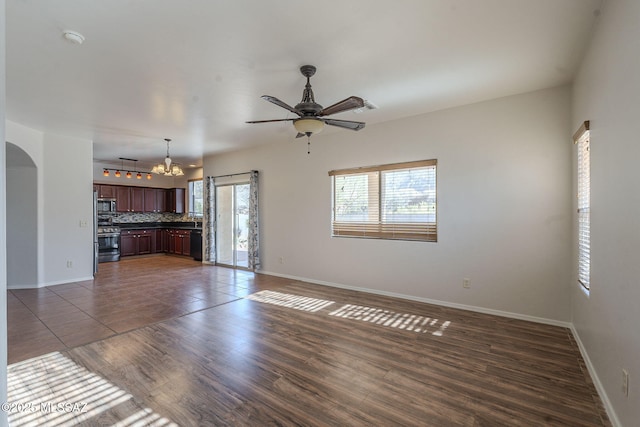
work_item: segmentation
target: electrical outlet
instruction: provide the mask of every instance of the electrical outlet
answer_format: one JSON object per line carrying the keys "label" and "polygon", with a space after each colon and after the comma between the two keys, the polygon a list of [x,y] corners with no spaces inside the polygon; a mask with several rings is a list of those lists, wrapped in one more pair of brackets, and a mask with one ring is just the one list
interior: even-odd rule
{"label": "electrical outlet", "polygon": [[284,264],[284,257],[280,256],[282,257],[279,257],[279,262],[280,264]]}
{"label": "electrical outlet", "polygon": [[87,228],[88,226],[88,221],[86,220],[80,220],[79,223],[80,228]]}
{"label": "electrical outlet", "polygon": [[470,280],[469,278],[464,278],[463,281],[463,288],[468,289],[471,287]]}
{"label": "electrical outlet", "polygon": [[626,369],[622,369],[622,388],[623,394],[627,397],[628,397],[629,391],[629,374],[627,370]]}
{"label": "electrical outlet", "polygon": [[67,260],[67,268],[73,268],[73,262],[71,260]]}

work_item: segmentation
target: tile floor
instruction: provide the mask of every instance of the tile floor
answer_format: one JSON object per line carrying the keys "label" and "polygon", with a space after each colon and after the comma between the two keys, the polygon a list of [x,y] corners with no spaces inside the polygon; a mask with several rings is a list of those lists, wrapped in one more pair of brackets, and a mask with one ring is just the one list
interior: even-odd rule
{"label": "tile floor", "polygon": [[[38,289],[8,290],[8,360],[9,364],[55,351],[65,350],[144,326],[236,300],[250,294],[258,281],[266,282],[276,279],[239,270],[207,267],[200,263],[186,258],[160,256],[143,259],[126,259],[116,263],[101,263],[95,280],[52,286]],[[163,275],[154,274],[162,268]]]}

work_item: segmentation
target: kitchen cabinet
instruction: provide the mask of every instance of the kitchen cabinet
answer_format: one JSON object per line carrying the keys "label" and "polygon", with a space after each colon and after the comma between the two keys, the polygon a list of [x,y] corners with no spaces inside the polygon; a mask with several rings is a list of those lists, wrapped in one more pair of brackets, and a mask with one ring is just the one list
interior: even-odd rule
{"label": "kitchen cabinet", "polygon": [[95,187],[98,193],[98,197],[101,198],[115,198],[116,196],[116,190],[115,186],[111,185],[105,185],[99,184],[101,185],[95,185]]}
{"label": "kitchen cabinet", "polygon": [[144,212],[159,213],[166,211],[166,189],[150,188],[144,188]]}
{"label": "kitchen cabinet", "polygon": [[167,197],[166,208],[168,212],[177,213],[185,213],[185,188],[175,188],[166,190]]}
{"label": "kitchen cabinet", "polygon": [[121,251],[120,256],[126,256],[143,255],[152,253],[155,248],[155,230],[125,230],[121,232]]}
{"label": "kitchen cabinet", "polygon": [[191,243],[190,239],[191,231],[189,230],[168,230],[167,234],[168,238],[168,243],[167,252],[171,254],[190,256],[190,249]]}
{"label": "kitchen cabinet", "polygon": [[156,212],[167,212],[166,205],[167,190],[166,189],[162,189],[156,188]]}
{"label": "kitchen cabinet", "polygon": [[144,188],[144,205],[143,212],[160,212],[158,209],[157,200],[158,192],[156,188]]}
{"label": "kitchen cabinet", "polygon": [[130,189],[129,187],[121,186],[116,186],[115,192],[116,196],[116,212],[131,212]]}
{"label": "kitchen cabinet", "polygon": [[155,229],[155,248],[154,252],[157,253],[161,253],[166,251],[165,247],[165,239],[164,237],[166,233],[166,230],[161,229],[157,229],[156,231]]}
{"label": "kitchen cabinet", "polygon": [[131,209],[132,212],[144,212],[144,187],[130,187],[130,191]]}
{"label": "kitchen cabinet", "polygon": [[116,186],[116,212],[144,212],[144,187]]}
{"label": "kitchen cabinet", "polygon": [[189,231],[181,231],[181,233],[179,233],[181,242],[180,243],[180,255],[190,256],[190,250],[191,246],[190,242],[191,232]]}
{"label": "kitchen cabinet", "polygon": [[169,212],[182,214],[186,212],[186,190],[183,188],[163,189],[165,188],[142,187],[119,185],[106,185],[94,183],[94,191],[98,191],[98,198],[116,198],[116,212],[125,213],[130,212],[160,213]]}

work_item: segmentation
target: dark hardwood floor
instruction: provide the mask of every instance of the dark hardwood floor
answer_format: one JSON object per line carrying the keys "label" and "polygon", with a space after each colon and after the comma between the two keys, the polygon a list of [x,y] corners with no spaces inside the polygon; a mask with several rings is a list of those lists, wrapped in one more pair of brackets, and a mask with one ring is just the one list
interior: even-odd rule
{"label": "dark hardwood floor", "polygon": [[569,329],[316,285],[242,271],[203,265],[184,258],[161,256],[101,264],[96,280],[33,290],[9,291],[9,399],[10,425],[153,425],[162,426],[285,425],[328,426],[342,425],[513,426],[523,425],[604,426],[610,425]]}

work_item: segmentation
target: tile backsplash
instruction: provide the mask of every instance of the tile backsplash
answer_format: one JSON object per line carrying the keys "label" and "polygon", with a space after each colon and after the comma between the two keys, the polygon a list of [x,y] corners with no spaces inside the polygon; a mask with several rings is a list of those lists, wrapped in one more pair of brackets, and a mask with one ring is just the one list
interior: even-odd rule
{"label": "tile backsplash", "polygon": [[[161,222],[193,222],[195,219],[185,214],[165,213],[121,213],[113,215],[113,224],[122,223],[138,223]],[[201,221],[200,217],[197,221]]]}

